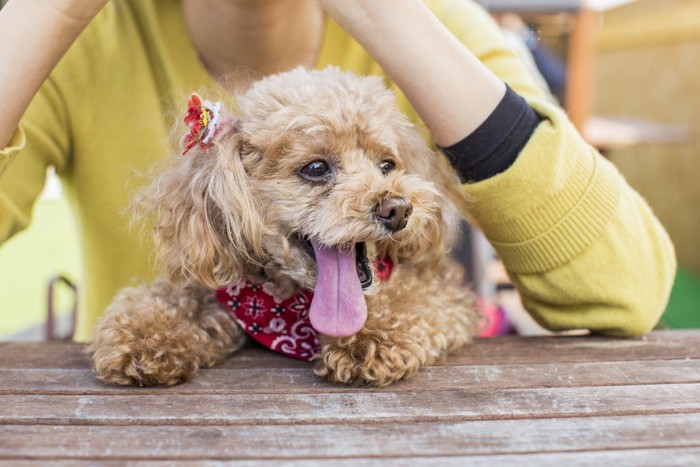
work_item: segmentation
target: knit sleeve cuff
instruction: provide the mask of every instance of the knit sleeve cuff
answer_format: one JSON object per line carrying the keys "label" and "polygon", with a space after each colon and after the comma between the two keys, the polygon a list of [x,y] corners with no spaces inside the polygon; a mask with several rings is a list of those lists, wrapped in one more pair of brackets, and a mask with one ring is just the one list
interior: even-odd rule
{"label": "knit sleeve cuff", "polygon": [[472,133],[457,143],[441,149],[457,172],[462,183],[470,183],[482,181],[507,170],[517,158],[541,120],[526,101],[507,86],[506,92],[500,103],[487,119]]}
{"label": "knit sleeve cuff", "polygon": [[18,128],[13,135],[8,144],[4,149],[0,150],[0,175],[2,175],[4,171],[16,154],[24,148],[26,144],[26,137],[24,131],[20,128]]}
{"label": "knit sleeve cuff", "polygon": [[547,272],[567,263],[583,252],[596,239],[600,236],[614,214],[621,195],[623,181],[618,171],[583,140],[562,112],[548,104],[532,104],[535,111],[545,119],[538,127],[514,163],[507,171],[481,182],[463,185],[464,192],[472,201],[470,209],[473,219],[483,230],[510,272],[518,274],[530,274]]}

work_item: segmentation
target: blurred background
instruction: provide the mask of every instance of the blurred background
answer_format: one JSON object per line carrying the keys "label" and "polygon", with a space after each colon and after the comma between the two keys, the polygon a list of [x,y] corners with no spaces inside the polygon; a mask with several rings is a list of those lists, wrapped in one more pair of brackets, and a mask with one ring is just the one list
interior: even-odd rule
{"label": "blurred background", "polygon": [[[586,138],[619,168],[631,185],[647,199],[675,243],[679,267],[670,303],[659,326],[667,328],[700,328],[700,248],[696,245],[700,228],[700,184],[695,181],[700,165],[700,0],[480,0],[502,26],[505,34],[529,64],[534,75],[566,109],[572,121]],[[4,284],[0,298],[0,340],[24,340],[67,337],[71,331],[71,314],[75,305],[71,285],[80,282],[78,242],[71,215],[57,180],[50,174],[45,192],[35,206],[32,226],[0,247],[0,283]],[[475,274],[485,289],[493,291],[493,300],[517,314],[517,304],[507,286],[507,279],[488,263],[493,261],[483,243],[475,242],[477,253],[487,263]],[[57,331],[47,333],[46,321],[49,315],[54,319],[50,326]]]}

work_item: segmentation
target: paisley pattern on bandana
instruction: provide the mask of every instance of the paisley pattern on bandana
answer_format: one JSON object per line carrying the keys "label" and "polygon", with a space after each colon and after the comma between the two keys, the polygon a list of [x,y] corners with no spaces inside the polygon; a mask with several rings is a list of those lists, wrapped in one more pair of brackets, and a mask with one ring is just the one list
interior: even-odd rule
{"label": "paisley pattern on bandana", "polygon": [[[266,347],[293,358],[310,361],[313,355],[320,352],[320,344],[317,333],[311,326],[308,316],[308,306],[314,293],[307,289],[283,301],[279,301],[265,291],[266,287],[240,280],[240,282],[218,290],[217,297],[219,302],[245,331],[253,339]],[[307,304],[305,309],[302,304]]]}
{"label": "paisley pattern on bandana", "polygon": [[[312,327],[309,318],[309,309],[313,296],[312,290],[304,290],[289,298],[281,301],[268,292],[274,289],[271,284],[259,284],[242,280],[217,291],[216,296],[219,303],[252,339],[272,350],[287,356],[309,362],[321,349],[318,332]],[[390,258],[380,258],[373,263],[375,276],[380,282],[388,281],[394,266]]]}

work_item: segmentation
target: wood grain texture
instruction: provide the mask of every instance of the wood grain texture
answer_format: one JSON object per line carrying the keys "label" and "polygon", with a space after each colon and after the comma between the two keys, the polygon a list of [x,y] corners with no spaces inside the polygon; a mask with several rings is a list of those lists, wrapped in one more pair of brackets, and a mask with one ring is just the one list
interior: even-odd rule
{"label": "wood grain texture", "polygon": [[[436,366],[509,364],[590,362],[679,359],[684,358],[700,359],[700,340],[695,332],[681,331],[665,331],[648,334],[645,338],[631,339],[610,338],[595,336],[573,337],[529,337],[525,339],[511,336],[488,339],[480,339],[466,346],[444,361],[438,362]],[[90,362],[80,345],[62,342],[40,343],[14,343],[0,342],[0,368],[90,368]],[[248,347],[236,353],[216,368],[312,368],[312,364],[284,357],[259,347]]]}
{"label": "wood grain texture", "polygon": [[665,384],[659,385],[572,388],[510,389],[479,391],[429,391],[398,393],[288,394],[248,394],[195,396],[172,395],[140,395],[136,392],[129,395],[91,396],[35,395],[0,395],[0,423],[7,424],[207,425],[350,423],[423,422],[438,419],[448,421],[618,415],[635,414],[688,413],[700,411],[700,384]]}
{"label": "wood grain texture", "polygon": [[[242,466],[251,467],[286,467],[293,466],[316,467],[328,467],[330,463],[334,467],[374,467],[378,465],[389,467],[411,467],[420,466],[443,467],[490,467],[494,466],[517,467],[560,467],[564,465],[570,467],[600,465],[614,465],[618,467],[686,467],[695,465],[700,457],[700,448],[670,448],[666,449],[651,449],[600,451],[573,453],[551,453],[475,456],[456,456],[395,458],[387,457],[349,458],[306,458],[263,460],[219,460],[199,458],[195,461],[198,467]],[[184,461],[176,459],[142,460],[125,459],[120,461],[75,459],[65,460],[52,460],[51,467],[66,467],[83,466],[122,467],[127,463],[130,467],[166,465],[173,467],[192,467],[193,460]],[[46,460],[13,459],[6,461],[0,460],[0,467],[46,467]]]}
{"label": "wood grain texture", "polygon": [[[494,466],[519,467],[560,467],[564,465],[570,467],[600,465],[614,465],[618,467],[686,467],[695,465],[700,457],[700,448],[669,448],[661,449],[594,451],[574,453],[549,453],[463,456],[399,457],[331,458],[306,458],[262,460],[243,460],[196,458],[196,465],[200,467],[240,466],[253,467],[268,467],[272,464],[276,467],[302,466],[307,467],[328,467],[330,463],[334,467],[374,467],[378,465],[390,467],[411,467],[420,466],[443,467],[490,467]],[[51,467],[67,467],[82,466],[123,467],[127,462],[130,467],[164,465],[175,467],[192,467],[193,460],[180,460],[176,458],[153,460],[137,460],[126,458],[119,461],[86,459],[52,460]],[[11,459],[6,461],[0,460],[0,467],[46,467],[46,460]]]}
{"label": "wood grain texture", "polygon": [[219,367],[203,371],[190,382],[171,388],[116,388],[95,381],[81,346],[73,344],[0,344],[0,467],[42,465],[193,465],[321,465],[464,465],[695,465],[700,457],[700,331],[654,333],[644,339],[568,338],[508,338],[479,341],[435,366],[423,369],[414,379],[384,389],[354,388],[324,383],[312,374],[311,365],[255,348],[246,349]]}
{"label": "wood grain texture", "polygon": [[[684,384],[700,382],[700,359],[682,360],[543,364],[513,365],[482,365],[426,367],[410,380],[400,382],[388,388],[363,388],[363,392],[399,393],[424,390],[428,386],[432,391],[461,390],[509,389],[603,386],[617,384],[622,380],[627,386],[664,383]],[[92,370],[78,369],[0,369],[0,395],[39,394],[68,395],[120,395],[131,394],[146,395],[267,394],[344,393],[358,393],[358,388],[326,383],[314,375],[310,368],[275,368],[273,372],[267,368],[219,368],[202,370],[185,384],[173,387],[137,388],[106,385],[97,380]]]}
{"label": "wood grain texture", "polygon": [[131,459],[190,459],[207,458],[230,459],[270,459],[316,457],[393,457],[522,454],[530,453],[620,449],[644,449],[657,447],[662,444],[667,447],[700,447],[700,414],[686,415],[664,415],[653,418],[639,416],[532,420],[527,422],[498,420],[490,421],[381,424],[270,426],[131,427],[97,426],[3,426],[3,441],[0,445],[0,458],[79,458],[108,459],[113,455]]}
{"label": "wood grain texture", "polygon": [[[409,467],[421,466],[442,467],[490,467],[494,466],[517,467],[560,467],[564,465],[570,467],[600,465],[614,465],[618,467],[685,467],[696,465],[700,454],[700,448],[673,448],[669,449],[650,449],[584,452],[580,453],[557,453],[478,456],[463,456],[392,458],[310,458],[262,460],[227,460],[197,459],[196,465],[200,467],[240,466],[253,467],[269,467],[272,461],[275,467],[301,466],[308,467],[328,467],[330,462],[333,467],[362,467],[366,466]],[[194,464],[192,460],[165,459],[157,461],[128,459],[117,461],[71,459],[51,462],[52,467],[84,466],[122,467],[127,463],[130,467],[166,465],[174,467],[185,466],[190,467]],[[0,467],[46,467],[46,460],[32,460],[17,459],[9,461],[0,461]]]}

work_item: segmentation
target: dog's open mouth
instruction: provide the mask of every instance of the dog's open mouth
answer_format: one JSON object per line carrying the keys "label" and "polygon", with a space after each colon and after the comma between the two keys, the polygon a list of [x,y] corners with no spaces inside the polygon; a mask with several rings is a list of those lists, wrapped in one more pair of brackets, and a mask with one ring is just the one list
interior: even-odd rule
{"label": "dog's open mouth", "polygon": [[345,246],[327,246],[312,239],[308,241],[304,240],[302,244],[310,246],[310,253],[315,258],[318,268],[318,275],[313,297],[309,312],[309,317],[312,325],[319,332],[327,335],[340,337],[353,335],[363,327],[367,316],[367,307],[364,296],[363,291],[371,285],[373,278],[364,243],[358,243],[352,248]]}
{"label": "dog's open mouth", "polygon": [[359,281],[363,290],[365,290],[370,287],[373,281],[373,276],[369,261],[366,252],[366,246],[364,242],[355,244],[355,249],[356,267]]}
{"label": "dog's open mouth", "polygon": [[[371,286],[373,282],[373,275],[369,260],[367,256],[366,245],[364,242],[359,242],[355,244],[355,261],[357,274],[362,290],[365,290]],[[310,256],[316,260],[314,249],[310,240],[298,236],[299,241]]]}

